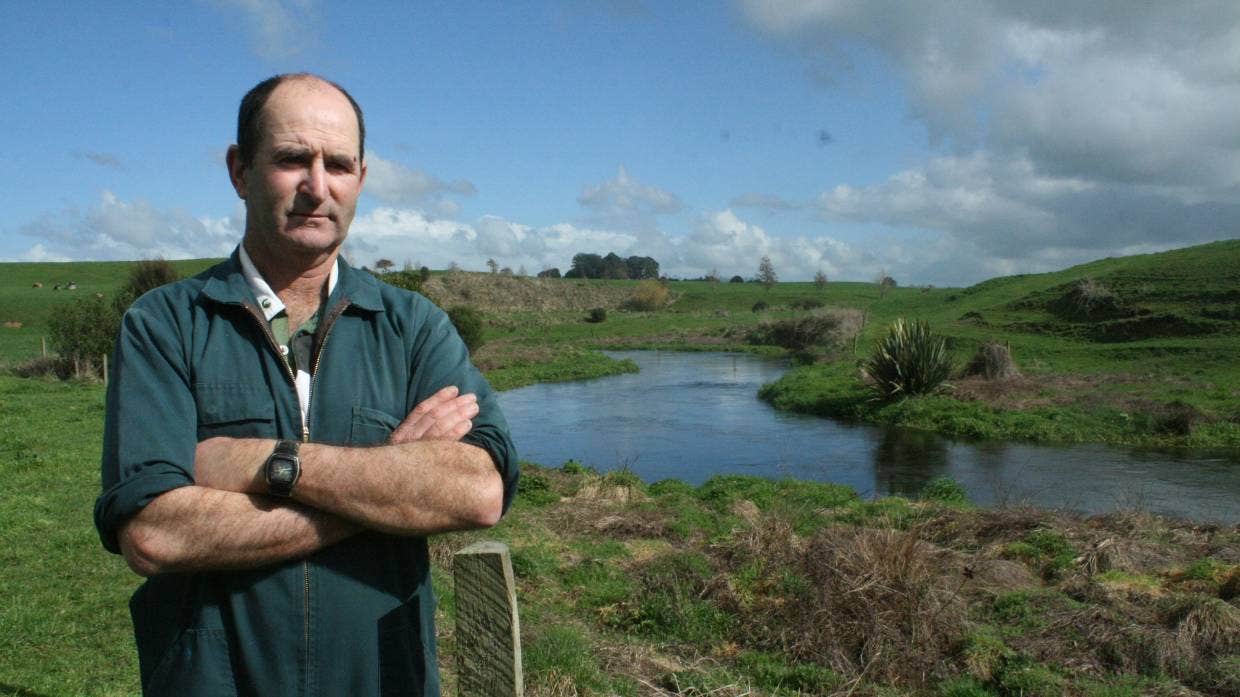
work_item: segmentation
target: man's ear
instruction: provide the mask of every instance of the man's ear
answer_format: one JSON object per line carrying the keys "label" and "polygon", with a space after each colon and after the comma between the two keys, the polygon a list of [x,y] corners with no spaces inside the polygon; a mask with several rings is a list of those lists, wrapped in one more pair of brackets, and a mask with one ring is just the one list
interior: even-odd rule
{"label": "man's ear", "polygon": [[239,198],[246,199],[246,186],[244,172],[246,166],[241,161],[239,147],[234,144],[229,147],[226,156],[226,162],[229,175],[232,184]]}
{"label": "man's ear", "polygon": [[359,189],[364,185],[364,183],[367,171],[366,161],[363,159],[360,166]]}

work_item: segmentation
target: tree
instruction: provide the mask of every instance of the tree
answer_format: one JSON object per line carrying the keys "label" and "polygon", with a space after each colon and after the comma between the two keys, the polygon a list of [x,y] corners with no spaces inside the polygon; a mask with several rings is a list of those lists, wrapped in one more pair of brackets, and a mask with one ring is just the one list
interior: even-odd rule
{"label": "tree", "polygon": [[828,281],[826,274],[819,268],[815,275],[814,280],[816,287],[820,290],[824,289]]}
{"label": "tree", "polygon": [[603,257],[597,254],[587,253],[577,253],[572,259],[572,265],[569,271],[563,275],[567,278],[601,278],[603,274]]}
{"label": "tree", "polygon": [[719,274],[717,268],[712,268],[711,270],[704,278],[707,282],[714,283],[719,283],[720,279]]}
{"label": "tree", "polygon": [[558,267],[552,267],[538,272],[537,277],[540,278],[555,278],[557,279],[561,277],[561,273]]}
{"label": "tree", "polygon": [[729,279],[729,283],[744,283],[744,278],[739,275],[734,275]]}
{"label": "tree", "polygon": [[602,277],[609,279],[625,279],[630,277],[626,260],[611,252],[606,255],[603,259]]}
{"label": "tree", "polygon": [[488,258],[486,262],[487,267],[489,268],[491,273],[498,273],[499,269],[498,263],[492,258]]}
{"label": "tree", "polygon": [[388,269],[392,268],[394,266],[394,262],[392,260],[384,258],[380,258],[375,263],[375,268],[379,270],[382,273],[386,273]]}
{"label": "tree", "polygon": [[779,281],[770,258],[771,257],[765,255],[761,258],[756,279],[760,283],[768,290]]}
{"label": "tree", "polygon": [[628,278],[638,280],[651,279],[655,279],[659,278],[659,264],[655,259],[648,257],[630,256],[625,261]]}
{"label": "tree", "polygon": [[888,275],[884,269],[880,273],[876,281],[877,284],[880,290],[880,298],[885,298],[888,290],[897,286],[895,279]]}

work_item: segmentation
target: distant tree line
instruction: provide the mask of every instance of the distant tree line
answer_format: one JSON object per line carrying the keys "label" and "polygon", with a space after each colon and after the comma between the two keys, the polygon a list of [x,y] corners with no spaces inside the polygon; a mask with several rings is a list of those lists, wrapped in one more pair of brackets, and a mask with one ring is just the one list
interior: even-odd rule
{"label": "distant tree line", "polygon": [[591,253],[579,253],[573,256],[571,268],[564,274],[564,278],[616,279],[659,279],[659,263],[651,257],[635,256],[623,258],[612,252],[604,256]]}

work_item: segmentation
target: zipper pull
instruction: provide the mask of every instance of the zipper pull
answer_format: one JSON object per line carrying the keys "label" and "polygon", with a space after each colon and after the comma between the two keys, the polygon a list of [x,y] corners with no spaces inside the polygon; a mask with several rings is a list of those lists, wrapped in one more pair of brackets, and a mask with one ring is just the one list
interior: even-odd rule
{"label": "zipper pull", "polygon": [[309,432],[308,427],[304,422],[302,425],[302,443],[309,443]]}

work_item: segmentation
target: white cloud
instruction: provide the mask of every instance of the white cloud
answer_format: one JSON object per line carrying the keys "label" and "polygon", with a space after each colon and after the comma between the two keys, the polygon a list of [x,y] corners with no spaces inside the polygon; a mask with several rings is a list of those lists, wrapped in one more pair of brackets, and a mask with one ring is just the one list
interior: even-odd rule
{"label": "white cloud", "polygon": [[20,228],[20,234],[40,240],[24,254],[29,257],[117,260],[127,260],[159,256],[170,259],[226,256],[241,238],[242,229],[235,218],[197,218],[184,211],[159,209],[144,201],[125,202],[110,192],[103,191],[98,205],[84,212],[70,209],[47,215]]}
{"label": "white cloud", "polygon": [[314,0],[215,0],[220,5],[236,9],[240,14],[240,24],[250,36],[253,49],[259,57],[276,60],[288,59],[298,56],[317,43],[318,33],[318,3]]}
{"label": "white cloud", "polygon": [[[906,86],[910,109],[946,153],[871,186],[836,183],[818,197],[819,210],[829,220],[935,233],[925,272],[969,283],[991,273],[1039,271],[1134,250],[1155,250],[1235,236],[1240,226],[1240,86],[1240,4],[1224,0],[1181,3],[1034,3],[991,0],[933,3],[896,0],[850,3],[827,0],[742,0],[745,17],[760,31],[804,50],[819,72],[847,75],[849,51],[862,44],[882,55]],[[974,273],[951,272],[950,255],[969,260]]]}
{"label": "white cloud", "polygon": [[675,194],[651,185],[643,183],[630,176],[625,167],[620,166],[616,177],[593,186],[587,186],[578,198],[578,203],[602,216],[610,218],[621,218],[675,213],[682,209],[682,203]]}
{"label": "white cloud", "polygon": [[366,156],[367,174],[364,191],[387,205],[412,205],[446,217],[454,216],[459,210],[459,205],[446,197],[450,195],[463,196],[473,196],[477,191],[475,186],[467,180],[445,181],[421,170],[415,170],[396,162],[384,159],[372,152]]}

